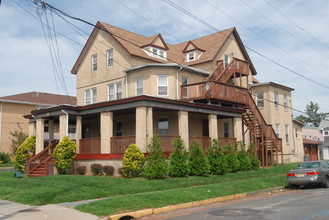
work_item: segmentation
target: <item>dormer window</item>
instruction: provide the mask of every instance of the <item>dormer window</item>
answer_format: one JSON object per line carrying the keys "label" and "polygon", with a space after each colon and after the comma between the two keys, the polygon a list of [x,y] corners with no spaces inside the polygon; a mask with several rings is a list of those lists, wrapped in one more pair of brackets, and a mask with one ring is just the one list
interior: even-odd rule
{"label": "dormer window", "polygon": [[196,60],[195,59],[195,52],[193,51],[194,52],[189,52],[187,55],[187,60],[190,61]]}
{"label": "dormer window", "polygon": [[144,50],[149,56],[161,59],[165,59],[166,61],[167,57],[167,52],[165,50],[158,48],[150,46],[145,48],[144,49]]}

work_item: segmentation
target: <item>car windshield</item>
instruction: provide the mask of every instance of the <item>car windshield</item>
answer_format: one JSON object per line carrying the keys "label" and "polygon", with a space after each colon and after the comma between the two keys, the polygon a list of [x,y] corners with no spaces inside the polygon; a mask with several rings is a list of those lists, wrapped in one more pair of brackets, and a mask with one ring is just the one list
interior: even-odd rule
{"label": "car windshield", "polygon": [[299,169],[308,168],[319,168],[320,166],[320,162],[305,162],[307,163],[303,163],[298,166]]}

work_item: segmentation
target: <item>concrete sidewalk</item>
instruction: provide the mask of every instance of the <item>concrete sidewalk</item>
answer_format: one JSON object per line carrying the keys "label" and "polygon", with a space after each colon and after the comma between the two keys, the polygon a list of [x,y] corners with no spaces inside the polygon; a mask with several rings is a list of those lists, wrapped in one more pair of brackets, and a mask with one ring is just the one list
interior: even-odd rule
{"label": "concrete sidewalk", "polygon": [[99,219],[98,217],[93,215],[77,211],[77,210],[59,205],[53,205],[55,204],[40,206],[32,206],[11,202],[4,200],[0,200],[0,220],[45,220],[43,219],[52,220],[95,220]]}

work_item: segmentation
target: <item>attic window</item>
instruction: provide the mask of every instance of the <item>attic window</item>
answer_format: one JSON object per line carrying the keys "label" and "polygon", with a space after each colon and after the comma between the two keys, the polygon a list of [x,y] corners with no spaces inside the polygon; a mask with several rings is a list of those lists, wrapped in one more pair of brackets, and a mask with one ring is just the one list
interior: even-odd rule
{"label": "attic window", "polygon": [[161,59],[165,59],[166,61],[167,57],[167,52],[165,50],[158,48],[149,46],[149,47],[144,48],[145,51],[149,56]]}
{"label": "attic window", "polygon": [[187,53],[187,61],[191,61],[195,60],[195,51]]}

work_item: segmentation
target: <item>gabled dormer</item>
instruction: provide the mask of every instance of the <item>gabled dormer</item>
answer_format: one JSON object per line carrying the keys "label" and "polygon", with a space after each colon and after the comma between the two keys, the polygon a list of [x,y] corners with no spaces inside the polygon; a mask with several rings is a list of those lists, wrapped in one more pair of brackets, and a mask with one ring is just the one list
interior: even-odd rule
{"label": "gabled dormer", "polygon": [[145,39],[145,45],[143,46],[143,50],[151,57],[167,60],[167,53],[168,47],[166,43],[164,41],[161,35],[162,34],[158,34]]}
{"label": "gabled dormer", "polygon": [[182,52],[183,53],[185,54],[185,60],[186,62],[190,62],[196,60],[198,60],[202,55],[204,51],[205,50],[201,49],[194,44],[193,42],[189,41],[185,47]]}

